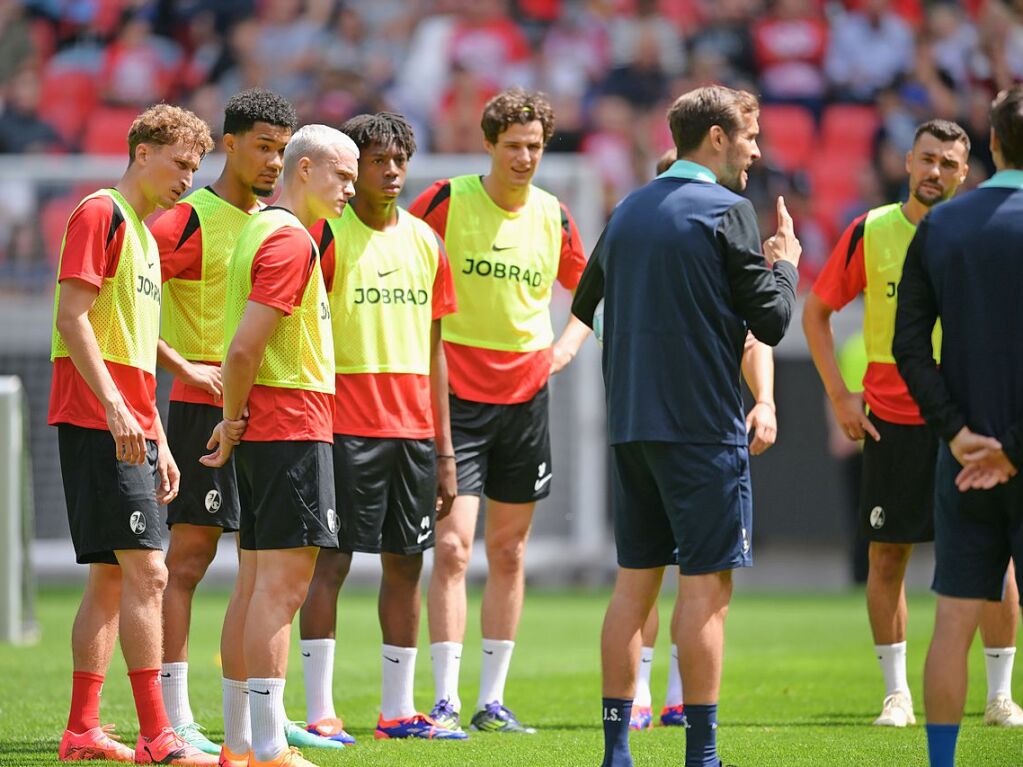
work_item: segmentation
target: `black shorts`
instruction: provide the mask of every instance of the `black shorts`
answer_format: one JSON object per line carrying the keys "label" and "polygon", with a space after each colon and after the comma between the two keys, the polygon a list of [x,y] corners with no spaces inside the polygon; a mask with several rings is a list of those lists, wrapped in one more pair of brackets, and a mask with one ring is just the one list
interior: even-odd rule
{"label": "black shorts", "polygon": [[210,405],[172,401],[169,405],[169,414],[166,429],[168,445],[180,471],[181,477],[179,495],[168,505],[167,518],[168,527],[180,523],[203,526],[219,527],[228,532],[239,530],[240,507],[233,454],[225,466],[218,468],[209,468],[199,463],[200,457],[210,452],[206,446],[214,427],[222,420],[222,409]]}
{"label": "black shorts", "polygon": [[552,475],[548,404],[549,394],[546,384],[532,399],[522,403],[508,405],[481,403],[450,396],[450,419],[457,464],[458,494],[463,495],[483,495],[495,501],[507,503],[531,503],[549,495]]}
{"label": "black shorts", "polygon": [[335,479],[340,520],[339,547],[343,552],[387,553],[413,555],[433,547],[437,486],[436,460],[433,440],[382,438],[335,435],[333,450]]}
{"label": "black shorts", "polygon": [[918,543],[932,541],[934,537],[934,469],[939,441],[927,426],[895,424],[881,419],[872,413],[868,416],[882,439],[878,442],[867,436],[864,445],[860,508],[860,526],[870,541],[892,543]]}
{"label": "black shorts", "polygon": [[160,513],[155,495],[157,468],[157,444],[147,439],[146,462],[141,465],[131,465],[115,459],[115,441],[109,431],[81,427],[68,424],[58,424],[59,455],[70,529],[78,564],[100,563],[118,565],[114,551],[122,550],[153,550],[162,548]]}
{"label": "black shorts", "polygon": [[241,509],[239,535],[240,547],[247,550],[267,550],[309,547],[337,548],[339,519],[336,513],[333,466],[330,443],[325,442],[297,441],[243,442],[234,449]]}
{"label": "black shorts", "polygon": [[1002,600],[1006,570],[1011,556],[1016,563],[1016,580],[1023,595],[1023,497],[1023,478],[1018,475],[1007,483],[986,491],[978,490],[961,493],[955,485],[955,478],[961,469],[947,445],[942,445],[938,453],[935,490],[935,570],[932,589],[940,595],[957,598],[997,601]]}
{"label": "black shorts", "polygon": [[744,446],[647,442],[632,442],[613,445],[612,468],[612,507],[618,563],[623,568],[648,569],[677,563],[682,575],[698,575],[752,566],[752,495],[749,471],[748,447]]}

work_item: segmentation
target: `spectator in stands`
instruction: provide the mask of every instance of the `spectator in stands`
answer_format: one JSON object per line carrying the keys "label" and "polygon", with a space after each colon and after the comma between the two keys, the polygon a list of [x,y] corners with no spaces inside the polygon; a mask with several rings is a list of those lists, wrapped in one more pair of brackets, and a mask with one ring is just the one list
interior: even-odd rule
{"label": "spectator in stands", "polygon": [[828,31],[827,24],[813,0],[771,0],[769,13],[753,25],[753,38],[756,63],[764,102],[802,104],[819,113],[825,93],[825,83],[822,66],[827,48]]}
{"label": "spectator in stands", "polygon": [[907,23],[889,8],[889,0],[864,0],[860,9],[840,13],[832,22],[830,43],[825,67],[829,83],[835,96],[845,100],[868,102],[883,88],[893,83],[899,76],[912,68],[914,47],[913,35]]}
{"label": "spectator in stands", "polygon": [[722,70],[722,81],[730,79],[754,81],[756,65],[751,29],[753,14],[753,4],[751,0],[718,0],[707,4],[707,21],[690,38],[690,57],[717,54],[726,65]]}
{"label": "spectator in stands", "polygon": [[[661,48],[660,36],[654,27],[645,25],[636,29],[635,44],[630,60],[623,66],[615,67],[601,84],[599,90],[603,95],[617,97],[624,100],[637,109],[646,110],[667,96],[668,73],[663,67],[663,56],[658,53]],[[681,44],[673,37],[673,44],[681,50]]]}
{"label": "spectator in stands", "polygon": [[610,25],[612,68],[616,70],[634,67],[642,58],[645,67],[654,67],[668,77],[675,77],[684,73],[686,65],[685,51],[678,30],[659,14],[657,0],[637,0],[635,15],[616,18]]}
{"label": "spectator in stands", "polygon": [[26,67],[13,76],[4,88],[3,110],[0,114],[0,153],[9,154],[36,152],[44,153],[63,150],[63,142],[55,129],[39,117],[38,110],[40,99],[40,80],[38,72],[33,67]]}
{"label": "spectator in stands", "polygon": [[999,0],[989,0],[981,17],[979,47],[973,59],[972,74],[974,81],[995,92],[1011,87],[1016,82],[1023,79],[1023,26],[1020,22],[1019,14]]}
{"label": "spectator in stands", "polygon": [[450,84],[440,100],[433,116],[434,123],[433,150],[442,153],[474,153],[482,150],[479,134],[479,118],[485,104],[498,92],[491,82],[480,77],[469,69],[457,65],[453,67]]}
{"label": "spectator in stands", "polygon": [[971,62],[977,51],[978,41],[978,31],[959,5],[942,1],[931,6],[927,10],[926,32],[930,40],[932,57],[937,68],[946,73],[955,82],[957,89],[963,89],[968,86]]}
{"label": "spectator in stands", "polygon": [[5,83],[26,65],[32,62],[36,54],[33,37],[21,3],[16,0],[0,0],[0,83]]}
{"label": "spectator in stands", "polygon": [[617,96],[603,96],[597,100],[592,112],[592,130],[583,138],[582,151],[593,163],[601,178],[604,198],[604,213],[609,216],[617,202],[638,185],[639,179],[634,166],[633,135],[635,127],[635,113],[627,101]]}
{"label": "spectator in stands", "polygon": [[317,6],[312,4],[303,15],[303,0],[266,0],[259,6],[262,10],[256,55],[273,61],[272,66],[265,67],[265,80],[262,84],[294,102],[310,91],[315,82],[315,76],[327,37],[324,30],[318,22]]}
{"label": "spectator in stands", "polygon": [[521,28],[508,16],[507,0],[462,0],[449,43],[448,54],[452,67],[458,67],[480,78],[487,80],[497,89],[506,86],[517,85],[527,87],[532,84],[531,52],[529,44]]}
{"label": "spectator in stands", "polygon": [[[565,16],[548,30],[541,45],[541,65],[538,69],[539,87],[553,96],[570,96],[580,100],[592,84],[603,78],[610,65],[610,37],[607,24],[581,6],[574,6],[565,10]],[[559,124],[559,135],[561,131],[562,109],[556,108]]]}
{"label": "spectator in stands", "polygon": [[103,98],[109,104],[142,107],[164,100],[168,94],[173,75],[180,60],[180,50],[171,41],[152,36],[150,20],[140,11],[126,11],[122,17],[121,27],[114,41],[105,51],[100,79]]}

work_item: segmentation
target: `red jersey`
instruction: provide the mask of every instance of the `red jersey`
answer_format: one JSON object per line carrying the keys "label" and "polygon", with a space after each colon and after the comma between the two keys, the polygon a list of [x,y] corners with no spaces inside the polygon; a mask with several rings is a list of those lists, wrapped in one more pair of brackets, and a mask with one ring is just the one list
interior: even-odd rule
{"label": "red jersey", "polygon": [[[323,392],[267,386],[256,384],[251,388],[248,400],[249,422],[243,440],[248,441],[312,441],[333,442],[333,395]],[[306,231],[295,227],[285,227],[277,231],[265,240],[253,258],[251,270],[251,289],[248,300],[277,309],[286,316],[291,315],[294,307],[300,305],[308,280],[316,276],[310,272],[311,259],[317,257],[317,252]]]}
{"label": "red jersey", "polygon": [[[853,221],[842,235],[813,286],[813,291],[832,311],[838,311],[863,292],[867,286],[867,275],[864,245],[868,214],[864,214]],[[863,379],[864,398],[870,408],[879,418],[892,423],[907,425],[921,425],[925,423],[918,406],[911,396],[894,363],[870,361]]]}
{"label": "red jersey", "polygon": [[[445,347],[451,392],[461,399],[494,404],[513,404],[528,401],[547,383],[552,357],[550,348],[531,352],[513,352],[488,349],[445,342]],[[578,284],[586,264],[586,257],[575,222],[567,208],[562,203],[562,234],[557,282],[572,292]],[[410,212],[426,221],[443,239],[447,232],[451,190],[449,179],[436,182],[419,196],[409,208]]]}
{"label": "red jersey", "polygon": [[[85,202],[73,212],[67,224],[64,247],[57,280],[78,279],[100,290],[105,279],[113,277],[116,272],[124,238],[126,223],[110,197],[96,197]],[[101,430],[108,429],[105,409],[79,372],[69,356],[54,359],[48,418],[49,425],[64,423]],[[154,376],[141,369],[113,362],[103,361],[128,407],[149,440],[157,440],[156,380]]]}

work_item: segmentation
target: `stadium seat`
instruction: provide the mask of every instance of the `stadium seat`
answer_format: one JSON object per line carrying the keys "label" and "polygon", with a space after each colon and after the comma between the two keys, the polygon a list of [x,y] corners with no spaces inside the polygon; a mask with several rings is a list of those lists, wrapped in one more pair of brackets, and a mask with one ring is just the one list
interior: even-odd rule
{"label": "stadium seat", "polygon": [[840,226],[839,215],[859,197],[860,174],[868,163],[869,159],[843,152],[826,151],[816,154],[810,168],[810,175],[814,213],[826,221],[833,230]]}
{"label": "stadium seat", "polygon": [[761,110],[759,119],[766,161],[787,173],[806,168],[813,148],[816,134],[816,127],[811,113],[805,107],[781,105],[764,105]]}
{"label": "stadium seat", "polygon": [[68,219],[78,203],[82,198],[75,193],[69,193],[51,199],[43,205],[39,217],[47,261],[55,266],[58,262],[63,238]]}
{"label": "stadium seat", "polygon": [[86,71],[69,69],[55,71],[47,69],[43,77],[39,110],[41,118],[55,128],[68,145],[77,144],[89,113],[94,109],[97,99],[95,78]]}
{"label": "stadium seat", "polygon": [[837,104],[828,107],[825,111],[822,122],[822,141],[825,153],[834,154],[843,153],[852,154],[862,158],[868,158],[879,123],[879,118],[874,108],[869,106]]}
{"label": "stadium seat", "polygon": [[127,155],[127,135],[133,121],[139,115],[139,110],[132,108],[103,107],[94,112],[88,120],[82,142],[82,150],[87,153],[106,155]]}

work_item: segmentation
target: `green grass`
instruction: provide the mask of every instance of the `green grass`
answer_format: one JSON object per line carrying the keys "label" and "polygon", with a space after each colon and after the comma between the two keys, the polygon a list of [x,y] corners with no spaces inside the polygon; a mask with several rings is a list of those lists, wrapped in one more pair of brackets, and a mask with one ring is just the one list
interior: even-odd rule
{"label": "green grass", "polygon": [[[927,765],[923,726],[898,730],[868,726],[878,712],[883,690],[873,653],[861,594],[817,596],[739,595],[730,613],[719,739],[724,761],[747,767],[911,767]],[[375,742],[372,737],[379,697],[379,639],[374,594],[357,592],[343,595],[335,683],[336,701],[350,731],[360,740],[355,749],[342,752],[306,752],[320,765],[513,766],[599,765],[602,749],[598,636],[607,594],[529,593],[508,685],[507,701],[523,721],[539,727],[538,735],[514,737],[474,734],[467,743]],[[56,765],[56,748],[65,722],[70,683],[69,635],[79,593],[72,590],[45,590],[40,596],[37,611],[44,637],[38,645],[24,648],[0,647],[0,765]],[[222,735],[217,647],[226,594],[200,590],[193,618],[190,685],[193,710],[215,738]],[[1023,765],[1023,734],[981,726],[985,685],[982,654],[973,647],[968,713],[960,739],[959,765],[1009,767]],[[632,746],[636,766],[682,765],[683,734],[679,729],[658,729],[633,735]],[[909,678],[922,715],[921,671],[932,622],[933,599],[924,594],[911,599]],[[127,742],[134,743],[134,715],[123,661],[116,657],[103,694],[103,720],[117,722]],[[461,694],[467,710],[476,698],[478,674],[478,633],[471,630],[463,663]],[[670,643],[662,630],[653,663],[654,706],[663,700]],[[426,636],[422,637],[417,676],[417,704],[428,709],[433,689]],[[297,644],[285,700],[290,715],[301,718],[305,709]],[[478,616],[478,601],[474,598],[469,613]],[[661,605],[665,619],[670,604]]]}

